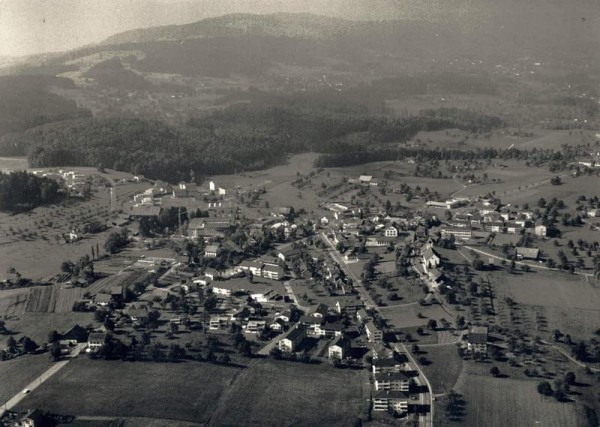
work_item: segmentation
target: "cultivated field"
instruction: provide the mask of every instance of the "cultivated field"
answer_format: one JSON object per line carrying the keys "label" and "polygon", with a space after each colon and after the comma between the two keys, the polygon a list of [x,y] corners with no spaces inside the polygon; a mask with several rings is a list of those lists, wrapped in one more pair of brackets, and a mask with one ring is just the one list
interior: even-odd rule
{"label": "cultivated field", "polygon": [[[464,375],[459,379],[456,389],[463,397],[466,402],[465,415],[462,419],[461,425],[494,427],[517,426],[529,426],[540,425],[554,427],[586,425],[581,410],[575,403],[561,403],[551,398],[541,396],[536,389],[537,381],[494,378],[490,376],[470,375]],[[451,423],[447,421],[439,425],[458,425],[458,423]]]}
{"label": "cultivated field", "polygon": [[40,408],[61,414],[99,416],[164,418],[174,420],[191,421],[207,423],[221,395],[241,371],[240,369],[207,364],[191,363],[167,364],[94,361],[83,357],[72,362],[20,403],[19,408],[23,410],[33,407]]}
{"label": "cultivated field", "polygon": [[[86,326],[93,323],[93,313],[72,312],[58,313],[41,313],[25,312],[20,316],[11,318],[6,321],[6,325],[15,335],[16,339],[24,335],[31,338],[40,345],[42,345],[47,342],[49,332],[53,330],[60,332],[64,332],[76,324]],[[0,335],[0,348],[4,348],[7,336]]]}
{"label": "cultivated field", "polygon": [[74,303],[82,299],[84,292],[83,288],[78,288],[68,287],[64,285],[57,284],[57,285],[30,288],[26,311],[37,313],[71,313]]}
{"label": "cultivated field", "polygon": [[234,386],[226,391],[211,420],[211,425],[272,426],[312,425],[345,426],[352,425],[365,409],[365,400],[368,396],[362,395],[362,371],[336,370],[327,365],[318,366],[284,362],[254,361],[251,366],[240,374]]}
{"label": "cultivated field", "polygon": [[[45,372],[52,363],[49,358],[47,353],[36,355],[26,355],[11,360],[0,362],[0,408],[4,402],[23,390],[29,384],[42,373]],[[4,347],[2,344],[0,347]]]}
{"label": "cultivated field", "polygon": [[27,305],[30,289],[18,288],[19,289],[3,290],[0,291],[0,316],[5,317],[9,317],[18,316],[24,313]]}
{"label": "cultivated field", "polygon": [[[246,369],[191,362],[168,364],[94,361],[84,358],[75,360],[20,403],[18,409],[37,407],[57,413],[76,415],[120,417],[143,417],[209,423],[213,425],[351,425],[361,414],[366,396],[362,396],[362,373],[358,371],[339,371],[329,367],[256,360]],[[322,406],[326,398],[328,407]]]}

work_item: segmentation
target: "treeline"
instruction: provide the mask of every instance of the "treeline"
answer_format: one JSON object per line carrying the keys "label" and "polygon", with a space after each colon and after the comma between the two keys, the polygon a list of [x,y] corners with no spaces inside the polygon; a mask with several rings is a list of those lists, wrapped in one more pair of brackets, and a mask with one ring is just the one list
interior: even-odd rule
{"label": "treeline", "polygon": [[471,162],[478,160],[509,159],[525,160],[531,164],[539,165],[556,161],[558,157],[563,163],[570,159],[565,160],[564,156],[552,150],[523,150],[517,149],[499,150],[494,148],[458,149],[410,147],[400,147],[390,148],[378,146],[378,147],[353,148],[347,146],[348,150],[329,154],[321,154],[315,161],[315,167],[342,167],[381,161],[393,161],[409,159],[414,159],[417,164],[429,161],[456,160]]}
{"label": "treeline", "polygon": [[441,111],[433,110],[421,115],[404,118],[392,118],[370,114],[354,104],[337,103],[324,99],[315,103],[303,98],[283,97],[273,99],[263,105],[236,105],[200,118],[193,118],[180,125],[168,124],[162,121],[129,118],[83,119],[47,124],[0,140],[0,154],[17,149],[27,154],[31,167],[80,166],[108,167],[171,182],[198,179],[208,175],[263,169],[282,162],[288,154],[311,151],[344,155],[377,147],[390,143],[405,142],[419,132],[455,128],[486,132],[503,124],[499,119],[455,109]]}
{"label": "treeline", "polygon": [[49,203],[56,200],[58,194],[59,186],[56,181],[43,177],[41,178],[29,173],[22,171],[6,174],[0,172],[0,211],[18,212],[31,209],[41,205]]}

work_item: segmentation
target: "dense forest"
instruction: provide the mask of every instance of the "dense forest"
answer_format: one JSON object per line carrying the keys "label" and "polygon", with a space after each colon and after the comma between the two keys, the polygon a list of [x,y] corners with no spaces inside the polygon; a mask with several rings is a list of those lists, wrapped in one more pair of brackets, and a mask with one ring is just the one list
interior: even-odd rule
{"label": "dense forest", "polygon": [[[54,121],[92,116],[90,111],[78,108],[74,101],[68,100],[51,92],[50,88],[54,86],[64,88],[74,88],[74,82],[69,79],[47,76],[19,75],[21,76],[0,76],[0,136],[12,132],[17,132]],[[11,151],[9,145],[5,145],[3,149],[3,155],[16,155],[20,154],[17,149]]]}
{"label": "dense forest", "polygon": [[57,198],[59,186],[56,181],[43,177],[41,178],[27,172],[21,171],[8,174],[0,173],[0,211],[18,212],[31,209],[37,206],[53,202]]}
{"label": "dense forest", "polygon": [[190,119],[185,123],[177,125],[155,120],[120,118],[71,120],[47,124],[19,133],[7,135],[0,140],[0,154],[27,154],[32,167],[42,167],[82,165],[107,167],[174,182],[215,174],[266,168],[283,161],[288,154],[310,151],[329,153],[360,151],[362,146],[374,147],[405,141],[415,136],[419,131],[458,128],[476,132],[487,132],[503,124],[498,118],[452,109],[426,111],[421,115],[402,118],[393,118],[369,113],[366,108],[350,103],[287,97],[274,98],[259,105],[234,105],[204,117]]}

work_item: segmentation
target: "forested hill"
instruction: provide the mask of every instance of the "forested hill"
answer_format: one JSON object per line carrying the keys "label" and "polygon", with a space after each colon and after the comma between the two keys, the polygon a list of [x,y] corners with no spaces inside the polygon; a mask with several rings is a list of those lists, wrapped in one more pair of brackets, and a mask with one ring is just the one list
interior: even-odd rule
{"label": "forested hill", "polygon": [[376,116],[350,108],[310,108],[299,105],[237,105],[214,113],[207,117],[192,119],[180,126],[153,120],[120,118],[71,120],[44,125],[19,133],[7,135],[0,140],[0,156],[6,150],[19,150],[22,154],[27,153],[30,164],[35,167],[80,165],[109,167],[172,182],[209,175],[260,169],[282,162],[288,154],[309,151],[332,153],[347,149],[349,143],[358,149],[408,140],[421,130],[437,130],[447,128],[461,128],[476,132],[487,132],[503,124],[499,119],[455,109],[426,111],[423,115],[399,119]]}
{"label": "forested hill", "polygon": [[[0,136],[7,133],[20,131],[54,121],[92,116],[90,111],[78,108],[74,101],[68,100],[51,92],[51,87],[74,88],[73,80],[49,76],[17,75],[19,76],[0,76]],[[18,154],[8,152],[4,150],[5,155]]]}

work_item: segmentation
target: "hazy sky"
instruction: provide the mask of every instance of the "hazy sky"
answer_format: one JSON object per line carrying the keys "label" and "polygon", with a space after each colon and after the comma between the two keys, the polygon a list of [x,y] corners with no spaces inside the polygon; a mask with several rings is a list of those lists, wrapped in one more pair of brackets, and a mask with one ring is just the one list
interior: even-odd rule
{"label": "hazy sky", "polygon": [[[249,13],[308,12],[352,19],[381,19],[404,18],[433,20],[440,19],[452,19],[466,23],[480,23],[488,20],[490,6],[497,10],[499,5],[504,4],[508,13],[518,5],[528,6],[530,14],[537,15],[536,9],[531,7],[532,2],[536,3],[542,15],[561,7],[575,16],[575,22],[580,14],[589,14],[590,9],[577,10],[578,5],[598,5],[600,0],[0,0],[0,56],[16,56],[72,49],[83,45],[100,41],[114,34],[130,29],[162,25],[190,23],[204,18],[237,12]],[[600,13],[587,18],[597,20]],[[600,7],[591,10],[600,12]]]}

